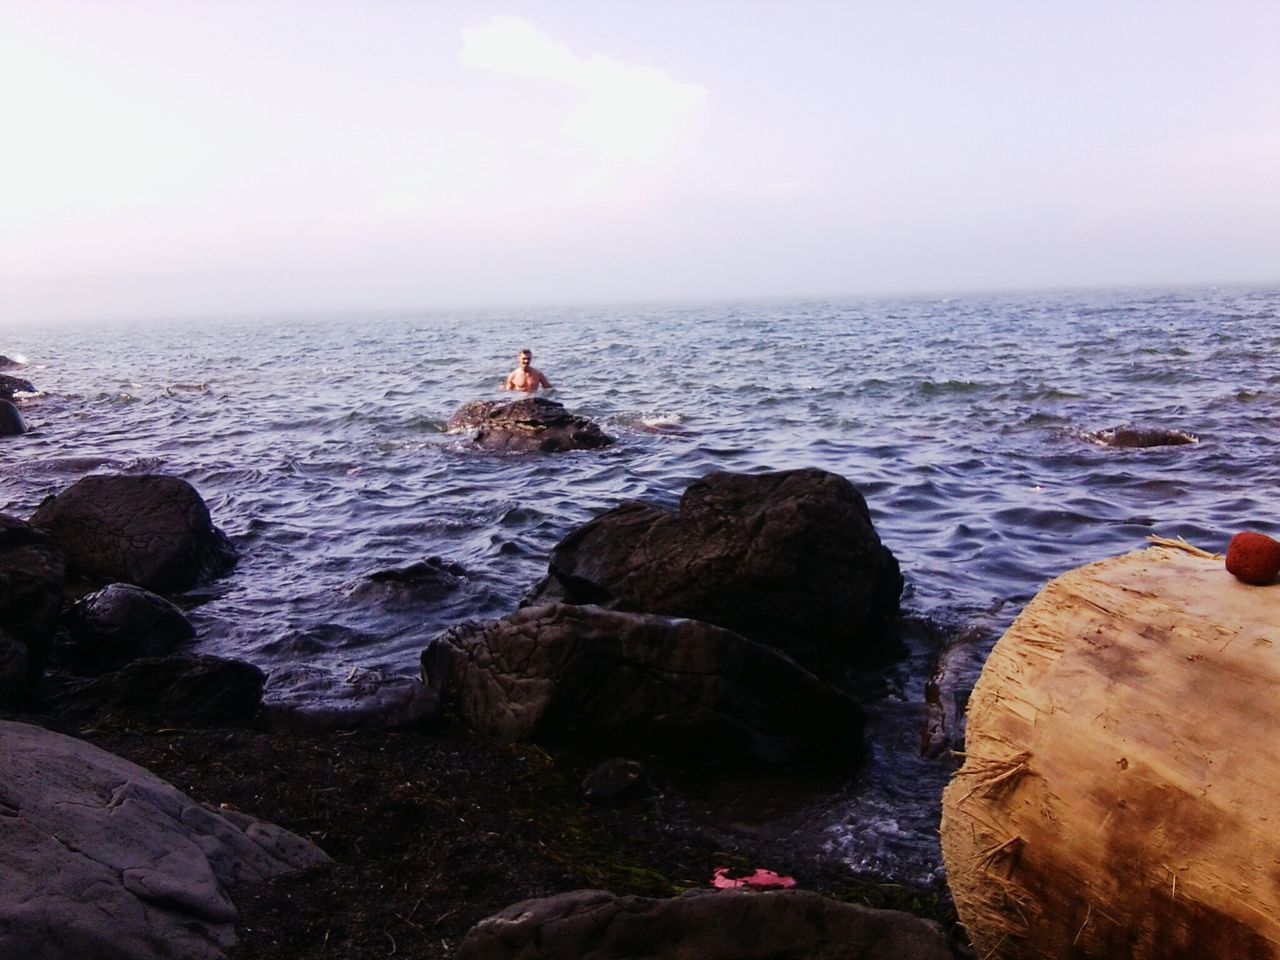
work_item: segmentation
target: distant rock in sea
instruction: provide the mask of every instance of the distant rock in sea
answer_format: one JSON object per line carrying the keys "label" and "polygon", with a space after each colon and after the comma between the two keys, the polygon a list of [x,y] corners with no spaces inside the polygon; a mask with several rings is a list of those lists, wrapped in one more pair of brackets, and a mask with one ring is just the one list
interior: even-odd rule
{"label": "distant rock in sea", "polygon": [[465,404],[448,420],[447,431],[474,430],[473,440],[477,445],[491,450],[557,452],[572,450],[601,448],[614,442],[593,420],[568,412],[562,404],[542,398],[532,397],[509,402],[475,401]]}
{"label": "distant rock in sea", "polygon": [[1127,426],[1122,426],[1085,434],[1085,438],[1094,443],[1104,446],[1124,449],[1187,445],[1199,443],[1197,436],[1176,429],[1160,428],[1143,428]]}

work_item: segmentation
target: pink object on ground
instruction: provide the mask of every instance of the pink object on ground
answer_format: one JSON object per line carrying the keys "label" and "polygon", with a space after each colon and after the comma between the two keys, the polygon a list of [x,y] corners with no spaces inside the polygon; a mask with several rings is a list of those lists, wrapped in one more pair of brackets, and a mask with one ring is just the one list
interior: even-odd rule
{"label": "pink object on ground", "polygon": [[780,875],[770,870],[758,868],[751,874],[745,877],[737,878],[727,876],[729,868],[721,867],[714,870],[712,886],[718,889],[731,889],[745,887],[759,889],[774,889],[791,888],[796,886],[795,878]]}

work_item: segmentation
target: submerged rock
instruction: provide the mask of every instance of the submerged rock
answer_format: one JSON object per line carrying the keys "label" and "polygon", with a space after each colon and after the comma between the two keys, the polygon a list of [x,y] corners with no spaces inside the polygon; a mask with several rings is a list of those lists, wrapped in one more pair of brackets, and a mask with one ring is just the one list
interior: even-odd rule
{"label": "submerged rock", "polygon": [[25,366],[24,362],[16,359],[12,359],[6,356],[0,355],[0,370],[8,369],[16,367]]}
{"label": "submerged rock", "polygon": [[571,533],[551,553],[548,575],[527,598],[526,603],[564,602],[693,618],[712,623],[782,651],[819,675],[838,677],[846,666],[884,663],[901,652],[894,628],[903,581],[895,556],[878,540],[863,496],[846,479],[822,470],[810,469],[752,475],[716,472],[688,486],[676,511],[633,500],[598,516]]}
{"label": "submerged rock", "polygon": [[562,404],[542,398],[534,397],[509,402],[475,401],[464,405],[447,422],[448,431],[474,430],[473,440],[478,446],[494,450],[555,452],[601,448],[614,442],[594,421],[568,412]]}
{"label": "submerged rock", "polygon": [[311,843],[283,829],[244,814],[216,810],[200,804],[146,770],[84,742],[29,725],[0,721],[0,875],[0,956],[28,960],[63,960],[74,957],[126,960],[219,960],[234,943],[238,913],[230,895],[238,884],[256,882],[328,863],[328,857]]}
{"label": "submerged rock", "polygon": [[158,593],[179,593],[224,573],[235,563],[236,551],[224,534],[213,525],[205,502],[189,483],[176,477],[161,475],[90,475],[58,494],[45,499],[31,518],[31,525],[45,529],[65,554],[68,573],[92,579],[130,583]]}
{"label": "submerged rock", "polygon": [[185,614],[172,603],[150,592],[129,584],[112,584],[83,598],[71,607],[67,620],[77,666],[95,672],[109,671],[135,659],[164,656],[195,636],[195,631]]}
{"label": "submerged rock", "polygon": [[406,566],[373,572],[351,589],[349,595],[354,599],[401,603],[433,603],[456,592],[467,583],[467,570],[460,564],[433,556]]}
{"label": "submerged rock", "polygon": [[1198,438],[1191,434],[1178,430],[1162,428],[1143,428],[1125,426],[1101,430],[1094,433],[1086,434],[1086,438],[1095,443],[1105,446],[1123,449],[1186,445],[1198,443]]}
{"label": "submerged rock", "polygon": [[618,895],[599,890],[580,890],[514,904],[473,926],[458,948],[457,960],[577,960],[598,957],[614,960],[766,960],[952,960],[945,936],[939,924],[900,911],[878,910],[837,901],[809,891],[692,891],[670,900]]}
{"label": "submerged rock", "polygon": [[864,716],[858,703],[776,652],[729,631],[698,621],[604,610],[596,607],[557,604],[525,608],[489,624],[466,624],[444,633],[422,653],[423,680],[479,732],[502,739],[562,743],[606,753],[661,754],[674,759],[753,765],[816,760],[850,768],[860,760]]}

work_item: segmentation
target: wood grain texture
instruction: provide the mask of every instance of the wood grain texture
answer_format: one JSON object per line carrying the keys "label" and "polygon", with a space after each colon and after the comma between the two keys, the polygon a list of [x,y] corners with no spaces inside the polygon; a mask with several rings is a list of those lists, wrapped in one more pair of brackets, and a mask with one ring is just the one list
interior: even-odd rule
{"label": "wood grain texture", "polygon": [[965,762],[943,794],[942,845],[949,882],[961,918],[982,958],[1280,958],[1280,762],[1280,587],[1248,587],[1226,573],[1221,560],[1161,546],[1082,567],[1053,580],[1031,602],[993,649],[969,703]]}

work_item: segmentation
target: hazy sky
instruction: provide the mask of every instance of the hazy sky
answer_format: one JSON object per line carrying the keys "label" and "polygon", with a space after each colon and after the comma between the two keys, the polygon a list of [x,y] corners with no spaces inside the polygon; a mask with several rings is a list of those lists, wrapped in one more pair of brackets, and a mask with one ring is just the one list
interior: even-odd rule
{"label": "hazy sky", "polygon": [[553,0],[497,3],[286,0],[0,0],[0,321],[60,317],[391,308],[1180,283],[1280,281],[1280,2],[968,2],[749,0]]}

